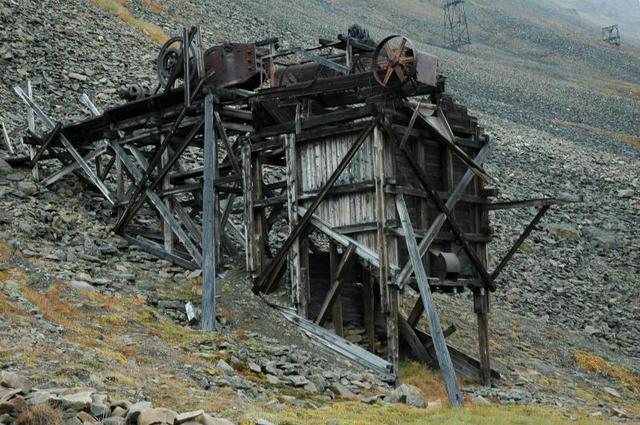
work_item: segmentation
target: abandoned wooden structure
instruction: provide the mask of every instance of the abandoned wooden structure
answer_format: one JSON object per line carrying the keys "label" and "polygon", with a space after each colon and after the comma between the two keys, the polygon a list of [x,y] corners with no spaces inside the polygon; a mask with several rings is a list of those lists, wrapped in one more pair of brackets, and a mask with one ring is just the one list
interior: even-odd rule
{"label": "abandoned wooden structure", "polygon": [[[393,35],[376,44],[362,28],[355,26],[336,40],[321,40],[316,48],[278,50],[275,38],[252,44],[229,44],[204,50],[196,27],[164,46],[158,60],[160,84],[155,93],[100,113],[86,96],[82,100],[95,117],[68,126],[53,122],[20,86],[16,91],[49,131],[40,137],[32,126],[26,139],[33,150],[30,160],[43,186],[74,173],[100,192],[114,208],[116,232],[148,252],[187,268],[203,270],[202,328],[215,329],[215,273],[224,250],[232,254],[243,248],[255,293],[268,294],[286,287],[299,314],[287,317],[349,358],[362,360],[368,367],[396,374],[400,356],[406,355],[442,369],[452,405],[463,404],[454,371],[489,385],[492,377],[489,355],[489,299],[499,273],[549,207],[564,200],[544,199],[504,203],[492,202],[491,178],[481,166],[491,150],[491,140],[466,109],[444,94],[444,78],[439,72],[437,59],[416,49],[407,38]],[[434,291],[445,293],[471,291],[478,324],[479,361],[447,345],[444,338],[456,328],[442,329],[432,296]],[[488,272],[489,210],[520,206],[538,206],[539,213],[492,273]],[[365,329],[364,350],[342,339],[345,322]],[[419,323],[424,314],[429,332]]]}

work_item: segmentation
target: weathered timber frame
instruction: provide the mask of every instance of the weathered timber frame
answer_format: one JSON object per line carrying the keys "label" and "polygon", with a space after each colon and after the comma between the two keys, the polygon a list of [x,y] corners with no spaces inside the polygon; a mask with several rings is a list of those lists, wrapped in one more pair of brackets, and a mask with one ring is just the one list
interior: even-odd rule
{"label": "weathered timber frame", "polygon": [[[100,113],[86,94],[80,99],[93,118],[70,126],[53,122],[35,102],[28,83],[26,92],[18,86],[15,91],[27,105],[29,156],[35,178],[48,187],[73,174],[82,179],[114,208],[115,231],[141,250],[185,268],[202,270],[202,329],[216,330],[216,272],[221,262],[233,259],[242,247],[254,291],[264,297],[286,284],[297,313],[278,307],[281,313],[317,342],[397,381],[399,360],[408,355],[442,371],[452,406],[463,405],[456,374],[488,384],[499,375],[491,368],[489,352],[489,317],[490,293],[500,288],[496,279],[551,206],[575,200],[550,198],[508,202],[492,202],[491,177],[483,167],[493,142],[466,109],[444,94],[444,79],[439,75],[435,87],[411,78],[381,86],[375,79],[389,70],[371,69],[375,43],[341,35],[340,41],[309,49],[277,51],[273,39],[255,44],[270,47],[257,59],[260,87],[251,90],[232,84],[224,87],[213,83],[212,73],[206,72],[199,29],[184,30],[182,52],[164,91]],[[447,344],[445,339],[457,329],[452,323],[443,330],[432,294],[468,291],[472,291],[478,329],[478,361]],[[537,207],[538,212],[494,270],[488,272],[489,211],[521,207]],[[354,329],[362,334],[360,346],[347,341]],[[294,55],[302,60],[276,65],[275,59]],[[46,132],[38,136],[33,116],[43,122]],[[195,60],[183,60],[190,45],[195,53]]]}

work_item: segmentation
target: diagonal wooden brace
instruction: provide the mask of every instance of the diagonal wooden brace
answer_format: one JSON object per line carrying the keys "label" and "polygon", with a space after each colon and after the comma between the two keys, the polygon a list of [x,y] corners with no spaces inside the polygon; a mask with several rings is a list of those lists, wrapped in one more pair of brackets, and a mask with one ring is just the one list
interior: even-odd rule
{"label": "diagonal wooden brace", "polygon": [[327,318],[328,314],[337,298],[340,296],[345,280],[345,274],[356,258],[355,254],[356,248],[354,245],[350,244],[337,266],[335,280],[326,296],[321,308],[320,312],[317,317],[315,323],[319,325],[323,325]]}
{"label": "diagonal wooden brace", "polygon": [[370,134],[378,124],[379,119],[375,118],[361,133],[344,157],[338,166],[318,194],[314,199],[304,215],[292,231],[279,250],[260,277],[253,288],[254,292],[268,292],[272,290],[282,267],[287,254],[296,239],[297,239],[307,231],[313,214],[317,208],[329,192],[342,173],[347,167],[353,158]]}
{"label": "diagonal wooden brace", "polygon": [[[202,256],[200,250],[188,236],[176,219],[175,219],[166,205],[158,195],[150,189],[146,189],[145,193],[154,206],[158,211],[164,220],[168,222],[172,230],[185,247],[199,267],[202,263]],[[125,167],[134,178],[135,182],[139,182],[143,175],[124,151],[122,147],[115,141],[110,141],[109,144],[119,157]]]}
{"label": "diagonal wooden brace", "polygon": [[455,407],[461,407],[463,404],[463,398],[457,383],[456,376],[452,361],[446,343],[441,326],[438,314],[435,308],[425,269],[420,257],[414,231],[404,199],[403,194],[396,195],[396,205],[399,218],[405,233],[405,240],[410,259],[413,264],[421,298],[425,309],[428,323],[433,336],[434,347],[438,361],[445,383],[448,394],[450,404]]}
{"label": "diagonal wooden brace", "polygon": [[[412,168],[424,190],[429,198],[442,213],[445,214],[447,220],[450,224],[452,230],[475,269],[480,276],[483,282],[491,291],[495,291],[495,284],[482,262],[478,257],[475,251],[471,247],[466,239],[462,230],[450,211],[437,193],[433,190],[428,182],[428,179],[424,171],[420,166],[417,161],[406,148],[402,152]],[[384,128],[391,139],[397,142],[395,135],[389,123],[385,120],[383,123]]]}

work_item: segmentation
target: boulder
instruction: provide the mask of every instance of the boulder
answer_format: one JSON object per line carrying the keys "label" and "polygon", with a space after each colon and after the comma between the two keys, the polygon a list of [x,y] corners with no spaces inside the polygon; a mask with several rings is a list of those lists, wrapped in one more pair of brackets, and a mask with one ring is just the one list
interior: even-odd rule
{"label": "boulder", "polygon": [[136,424],[142,410],[153,408],[151,402],[144,401],[140,402],[134,404],[129,407],[125,418],[128,425]]}
{"label": "boulder", "polygon": [[97,419],[90,414],[83,411],[82,411],[78,413],[76,417],[84,424],[87,425],[99,425],[100,423]]}
{"label": "boulder", "polygon": [[235,372],[234,368],[230,365],[224,360],[220,359],[216,365],[216,368],[220,370],[226,375],[233,375]]}
{"label": "boulder", "polygon": [[10,164],[7,163],[4,159],[0,158],[0,175],[10,174],[12,172],[12,168]]}
{"label": "boulder", "polygon": [[234,423],[227,419],[223,418],[215,418],[205,413],[198,422],[203,425],[234,425]]}
{"label": "boulder", "polygon": [[355,394],[345,386],[337,382],[334,382],[330,387],[330,388],[334,393],[343,398],[354,398]]}
{"label": "boulder", "polygon": [[188,412],[182,413],[177,415],[174,421],[176,425],[182,424],[188,422],[195,421],[204,414],[204,410],[197,410],[195,411]]}
{"label": "boulder", "polygon": [[112,416],[102,420],[102,424],[105,425],[124,425],[125,421],[124,417],[118,416]]}
{"label": "boulder", "polygon": [[557,223],[548,225],[548,231],[553,235],[567,239],[574,240],[579,240],[582,236],[579,229],[573,225],[562,223]]}
{"label": "boulder", "polygon": [[83,391],[80,391],[76,393],[66,394],[60,394],[56,400],[60,402],[62,411],[63,410],[84,411],[88,411],[92,402],[91,394],[95,391],[91,390],[87,390]]}
{"label": "boulder", "polygon": [[176,412],[165,408],[151,408],[147,409],[143,409],[138,417],[137,424],[140,425],[167,424],[174,424],[177,414]]}
{"label": "boulder", "polygon": [[424,397],[421,391],[418,387],[408,384],[403,384],[398,387],[392,391],[392,392],[386,399],[387,402],[394,403],[401,403],[417,407],[425,407],[425,402]]}
{"label": "boulder", "polygon": [[630,189],[622,189],[624,190],[619,190],[617,195],[618,195],[619,198],[632,198],[635,194],[634,190]]}
{"label": "boulder", "polygon": [[26,393],[32,389],[32,385],[30,381],[13,372],[5,371],[0,372],[0,385],[10,388],[18,389],[22,389]]}

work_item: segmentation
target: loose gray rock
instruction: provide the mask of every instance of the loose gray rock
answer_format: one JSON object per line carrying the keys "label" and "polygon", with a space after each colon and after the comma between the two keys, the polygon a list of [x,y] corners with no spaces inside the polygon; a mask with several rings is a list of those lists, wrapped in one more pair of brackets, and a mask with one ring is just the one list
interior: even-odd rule
{"label": "loose gray rock", "polygon": [[425,405],[424,395],[422,393],[420,389],[415,386],[408,384],[401,384],[398,388],[394,389],[390,395],[384,400],[391,403],[401,403],[417,407],[424,407]]}

